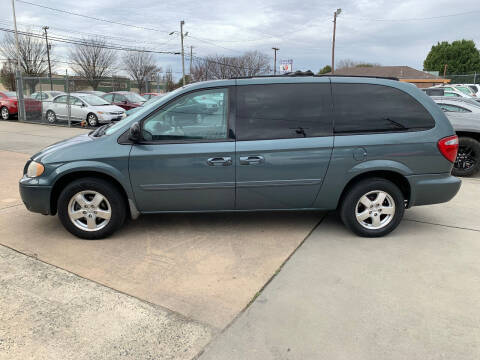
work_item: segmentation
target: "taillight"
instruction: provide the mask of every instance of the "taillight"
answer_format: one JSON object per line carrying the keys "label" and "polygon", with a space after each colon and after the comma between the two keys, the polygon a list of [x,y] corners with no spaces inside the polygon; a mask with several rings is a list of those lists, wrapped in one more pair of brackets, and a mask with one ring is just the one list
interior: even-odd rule
{"label": "taillight", "polygon": [[454,135],[455,136],[451,136],[443,138],[439,140],[437,145],[438,145],[439,150],[446,159],[453,163],[455,161],[457,154],[459,145],[458,136]]}

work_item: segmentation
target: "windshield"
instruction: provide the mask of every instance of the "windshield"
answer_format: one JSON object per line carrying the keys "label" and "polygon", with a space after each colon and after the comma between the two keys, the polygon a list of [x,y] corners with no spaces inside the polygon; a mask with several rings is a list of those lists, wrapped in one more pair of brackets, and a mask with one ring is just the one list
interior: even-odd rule
{"label": "windshield", "polygon": [[470,89],[466,87],[462,86],[457,86],[456,88],[462,92],[467,95],[471,95],[472,93]]}
{"label": "windshield", "polygon": [[83,95],[79,97],[88,104],[92,106],[111,105],[105,100],[95,95]]}
{"label": "windshield", "polygon": [[139,95],[135,93],[127,93],[123,95],[131,102],[136,103],[142,103],[146,101],[146,99]]}
{"label": "windshield", "polygon": [[3,93],[8,97],[14,97],[18,96],[16,94],[16,92],[8,91]]}

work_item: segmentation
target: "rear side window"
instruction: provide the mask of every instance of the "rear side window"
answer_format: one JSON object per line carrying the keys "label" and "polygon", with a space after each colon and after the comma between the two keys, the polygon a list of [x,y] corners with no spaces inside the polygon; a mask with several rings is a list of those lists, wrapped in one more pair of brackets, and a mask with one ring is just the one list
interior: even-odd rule
{"label": "rear side window", "polygon": [[328,83],[309,83],[305,84],[274,84],[237,86],[237,114],[236,131],[238,140],[256,140],[279,139],[327,136],[332,135],[332,109],[330,87]]}
{"label": "rear side window", "polygon": [[435,125],[435,121],[428,111],[417,101],[410,95],[398,89],[388,86],[369,84],[336,84],[332,84],[334,100],[335,117],[334,130],[337,133],[363,133],[420,130],[432,129]]}

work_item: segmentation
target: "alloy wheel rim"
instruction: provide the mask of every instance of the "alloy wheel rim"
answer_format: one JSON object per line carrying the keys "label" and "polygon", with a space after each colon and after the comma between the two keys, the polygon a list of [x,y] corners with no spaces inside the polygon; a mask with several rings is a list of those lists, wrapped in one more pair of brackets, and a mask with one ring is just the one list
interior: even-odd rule
{"label": "alloy wheel rim", "polygon": [[473,151],[473,149],[469,147],[461,146],[458,151],[457,156],[455,160],[454,167],[461,170],[469,170],[473,167],[475,166],[476,161],[477,161],[475,157],[476,155]]}
{"label": "alloy wheel rim", "polygon": [[88,122],[90,126],[95,126],[97,122],[94,116],[92,115],[91,114],[88,118]]}
{"label": "alloy wheel rim", "polygon": [[53,112],[49,112],[47,116],[47,120],[52,123],[55,121],[55,116]]}
{"label": "alloy wheel rim", "polygon": [[378,190],[374,190],[363,195],[358,201],[355,208],[355,216],[358,223],[366,229],[375,230],[381,229],[387,226],[394,218],[396,205],[391,195],[384,191]]}
{"label": "alloy wheel rim", "polygon": [[68,205],[68,215],[72,223],[78,228],[84,231],[98,231],[106,227],[110,221],[112,212],[110,204],[105,196],[96,191],[90,190],[86,190],[77,193],[72,197]]}
{"label": "alloy wheel rim", "polygon": [[6,108],[2,108],[1,113],[2,118],[5,120],[7,120],[9,115],[8,109]]}

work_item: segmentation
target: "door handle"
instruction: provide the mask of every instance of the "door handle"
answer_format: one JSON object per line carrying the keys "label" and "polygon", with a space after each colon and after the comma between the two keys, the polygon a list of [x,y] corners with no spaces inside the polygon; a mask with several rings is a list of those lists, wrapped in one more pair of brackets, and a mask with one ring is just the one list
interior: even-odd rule
{"label": "door handle", "polygon": [[265,159],[264,158],[263,156],[251,155],[253,156],[246,156],[240,157],[240,165],[259,165],[263,164]]}
{"label": "door handle", "polygon": [[207,160],[207,164],[210,166],[228,166],[232,165],[232,158],[230,157],[212,157],[214,158],[210,158]]}

